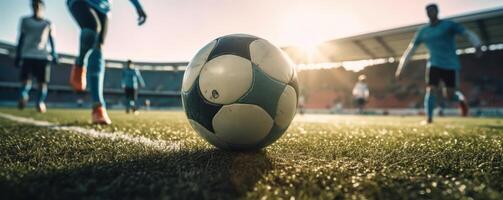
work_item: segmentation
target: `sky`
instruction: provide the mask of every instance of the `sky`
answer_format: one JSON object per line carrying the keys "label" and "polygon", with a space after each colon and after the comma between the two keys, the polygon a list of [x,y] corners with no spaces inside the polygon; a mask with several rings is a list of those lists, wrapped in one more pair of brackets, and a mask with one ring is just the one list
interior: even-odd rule
{"label": "sky", "polygon": [[[148,16],[147,23],[140,27],[136,25],[136,12],[128,0],[114,0],[108,35],[104,51],[107,58],[118,59],[131,59],[137,61],[164,62],[189,61],[202,46],[216,38],[227,34],[244,33],[258,36],[270,41],[278,46],[306,46],[333,39],[425,22],[427,19],[424,12],[424,5],[434,2],[440,6],[440,17],[446,17],[503,7],[503,0],[373,0],[145,0],[141,1]],[[46,0],[46,16],[56,27],[56,45],[59,52],[76,54],[78,49],[79,30],[66,7],[65,0]],[[19,20],[22,16],[31,15],[30,0],[0,0],[0,41],[16,43]]]}

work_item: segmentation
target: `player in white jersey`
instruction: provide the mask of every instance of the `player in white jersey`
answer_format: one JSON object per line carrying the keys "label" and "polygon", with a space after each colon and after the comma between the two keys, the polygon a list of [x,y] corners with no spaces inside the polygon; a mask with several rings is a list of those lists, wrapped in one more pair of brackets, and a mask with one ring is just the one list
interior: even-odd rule
{"label": "player in white jersey", "polygon": [[[80,50],[74,66],[70,75],[70,85],[77,91],[81,91],[85,90],[88,82],[93,104],[92,115],[92,122],[96,124],[112,124],[107,112],[105,102],[103,95],[103,87],[105,68],[105,64],[104,57],[102,53],[102,49],[106,36],[108,24],[108,15],[110,11],[111,2],[108,0],[67,0],[67,4],[70,12],[81,29],[80,40]],[[146,20],[146,15],[138,0],[129,0],[135,7],[139,16],[138,23],[141,26]]]}
{"label": "player in white jersey", "polygon": [[358,81],[353,89],[352,93],[355,100],[356,105],[358,109],[358,113],[363,114],[364,108],[365,105],[369,97],[369,91],[367,83],[365,81],[366,77],[365,75],[361,75],[358,77]]}
{"label": "player in white jersey", "polygon": [[[37,79],[39,90],[36,106],[37,110],[42,113],[46,112],[45,100],[47,96],[47,87],[50,77],[50,61],[57,63],[57,58],[53,36],[54,29],[50,21],[49,21],[43,17],[44,2],[41,0],[32,0],[31,5],[32,5],[33,15],[21,18],[21,21],[19,33],[19,38],[15,60],[15,65],[21,68],[20,78],[22,83],[18,105],[18,109],[24,109],[29,99],[29,92],[31,88],[31,80],[33,76]],[[47,47],[49,43],[51,47],[51,51],[50,54]]]}

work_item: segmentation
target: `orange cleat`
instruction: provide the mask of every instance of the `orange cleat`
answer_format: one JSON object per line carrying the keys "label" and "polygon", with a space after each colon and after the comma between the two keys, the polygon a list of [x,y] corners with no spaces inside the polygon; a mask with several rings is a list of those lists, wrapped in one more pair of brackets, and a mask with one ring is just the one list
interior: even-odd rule
{"label": "orange cleat", "polygon": [[109,117],[106,110],[103,106],[99,105],[99,106],[94,107],[92,113],[92,123],[95,124],[110,125],[112,122]]}
{"label": "orange cleat", "polygon": [[70,76],[70,84],[73,88],[75,90],[81,92],[79,91],[84,91],[86,88],[86,68],[80,66],[74,65],[72,68]]}
{"label": "orange cleat", "polygon": [[47,111],[46,104],[42,102],[42,103],[37,104],[36,108],[39,113],[45,113]]}

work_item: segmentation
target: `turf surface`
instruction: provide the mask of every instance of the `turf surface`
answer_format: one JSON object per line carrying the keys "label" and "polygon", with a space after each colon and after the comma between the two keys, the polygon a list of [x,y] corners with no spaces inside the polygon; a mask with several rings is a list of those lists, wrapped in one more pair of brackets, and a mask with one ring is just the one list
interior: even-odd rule
{"label": "turf surface", "polygon": [[21,112],[11,109],[0,109],[1,113],[8,113],[64,125],[78,126],[111,132],[120,131],[132,136],[141,136],[156,140],[180,143],[180,149],[165,151],[135,143],[116,141],[17,123],[0,118],[0,199],[59,199],[80,198],[131,199],[135,198],[200,199],[233,199],[238,198],[253,199],[270,198],[297,199],[320,198],[324,199],[345,198],[365,198],[396,199],[400,198],[447,199],[473,198],[478,199],[503,199],[503,119],[440,118],[434,125],[424,126],[419,123],[423,118],[416,117],[298,116],[285,135],[273,145],[259,152],[229,152],[217,150],[198,137],[188,124],[182,112],[143,112],[140,116],[126,115],[118,111],[110,112],[115,124],[108,126],[89,126],[89,110],[51,110],[44,116],[28,110]]}

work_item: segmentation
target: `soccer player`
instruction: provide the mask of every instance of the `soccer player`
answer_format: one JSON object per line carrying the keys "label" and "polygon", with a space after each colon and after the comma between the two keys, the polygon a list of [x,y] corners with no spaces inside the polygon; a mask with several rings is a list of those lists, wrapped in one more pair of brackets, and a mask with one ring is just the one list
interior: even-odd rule
{"label": "soccer player", "polygon": [[352,93],[355,100],[356,106],[357,104],[358,112],[359,114],[363,114],[364,107],[368,99],[369,95],[369,91],[367,83],[365,82],[366,78],[366,76],[365,75],[361,75],[358,77],[358,81],[353,89]]}
{"label": "soccer player", "polygon": [[[86,89],[87,83],[89,83],[90,92],[92,97],[93,104],[92,115],[92,122],[95,124],[111,124],[111,121],[107,113],[103,96],[103,87],[105,68],[105,64],[104,57],[102,53],[102,49],[106,36],[108,24],[108,19],[111,3],[109,0],[67,0],[67,4],[70,11],[81,30],[80,37],[80,47],[79,54],[73,67],[70,76],[70,85],[77,91],[82,91]],[[138,16],[138,25],[142,25],[146,20],[146,15],[141,5],[138,0],[130,0],[136,9]]]}
{"label": "soccer player", "polygon": [[139,70],[133,66],[131,60],[128,60],[127,63],[126,67],[124,67],[122,75],[122,86],[125,90],[126,102],[126,113],[129,113],[131,109],[132,110],[133,114],[137,114],[137,110],[136,103],[138,95],[138,85],[142,86],[140,87],[145,87],[145,83],[143,79]]}
{"label": "soccer player", "polygon": [[[57,64],[57,57],[55,49],[55,43],[53,37],[54,28],[50,21],[44,18],[43,12],[44,8],[44,2],[41,0],[32,0],[31,3],[33,15],[21,18],[21,21],[19,33],[19,38],[15,60],[15,67],[21,67],[20,79],[22,83],[20,93],[20,99],[18,102],[18,108],[21,110],[25,108],[29,99],[29,92],[31,88],[31,80],[33,75],[37,79],[39,90],[36,106],[37,111],[41,113],[46,112],[45,100],[47,96],[47,84],[50,78],[50,61]],[[49,43],[51,47],[51,51],[49,54],[47,47]]]}
{"label": "soccer player", "polygon": [[429,51],[429,58],[427,66],[426,80],[427,86],[424,101],[425,111],[427,115],[427,123],[433,123],[433,111],[435,107],[436,100],[436,96],[439,92],[439,83],[443,82],[445,86],[443,89],[444,98],[450,101],[458,102],[462,117],[468,115],[468,106],[465,98],[459,90],[459,72],[461,65],[456,52],[455,35],[461,35],[466,37],[471,44],[475,47],[477,56],[481,57],[481,42],[475,33],[465,28],[460,24],[447,20],[440,20],[438,17],[438,6],[435,4],[430,4],[425,7],[429,19],[429,23],[421,28],[416,34],[400,60],[395,76],[399,79],[403,68],[408,64],[419,45],[424,43]]}

